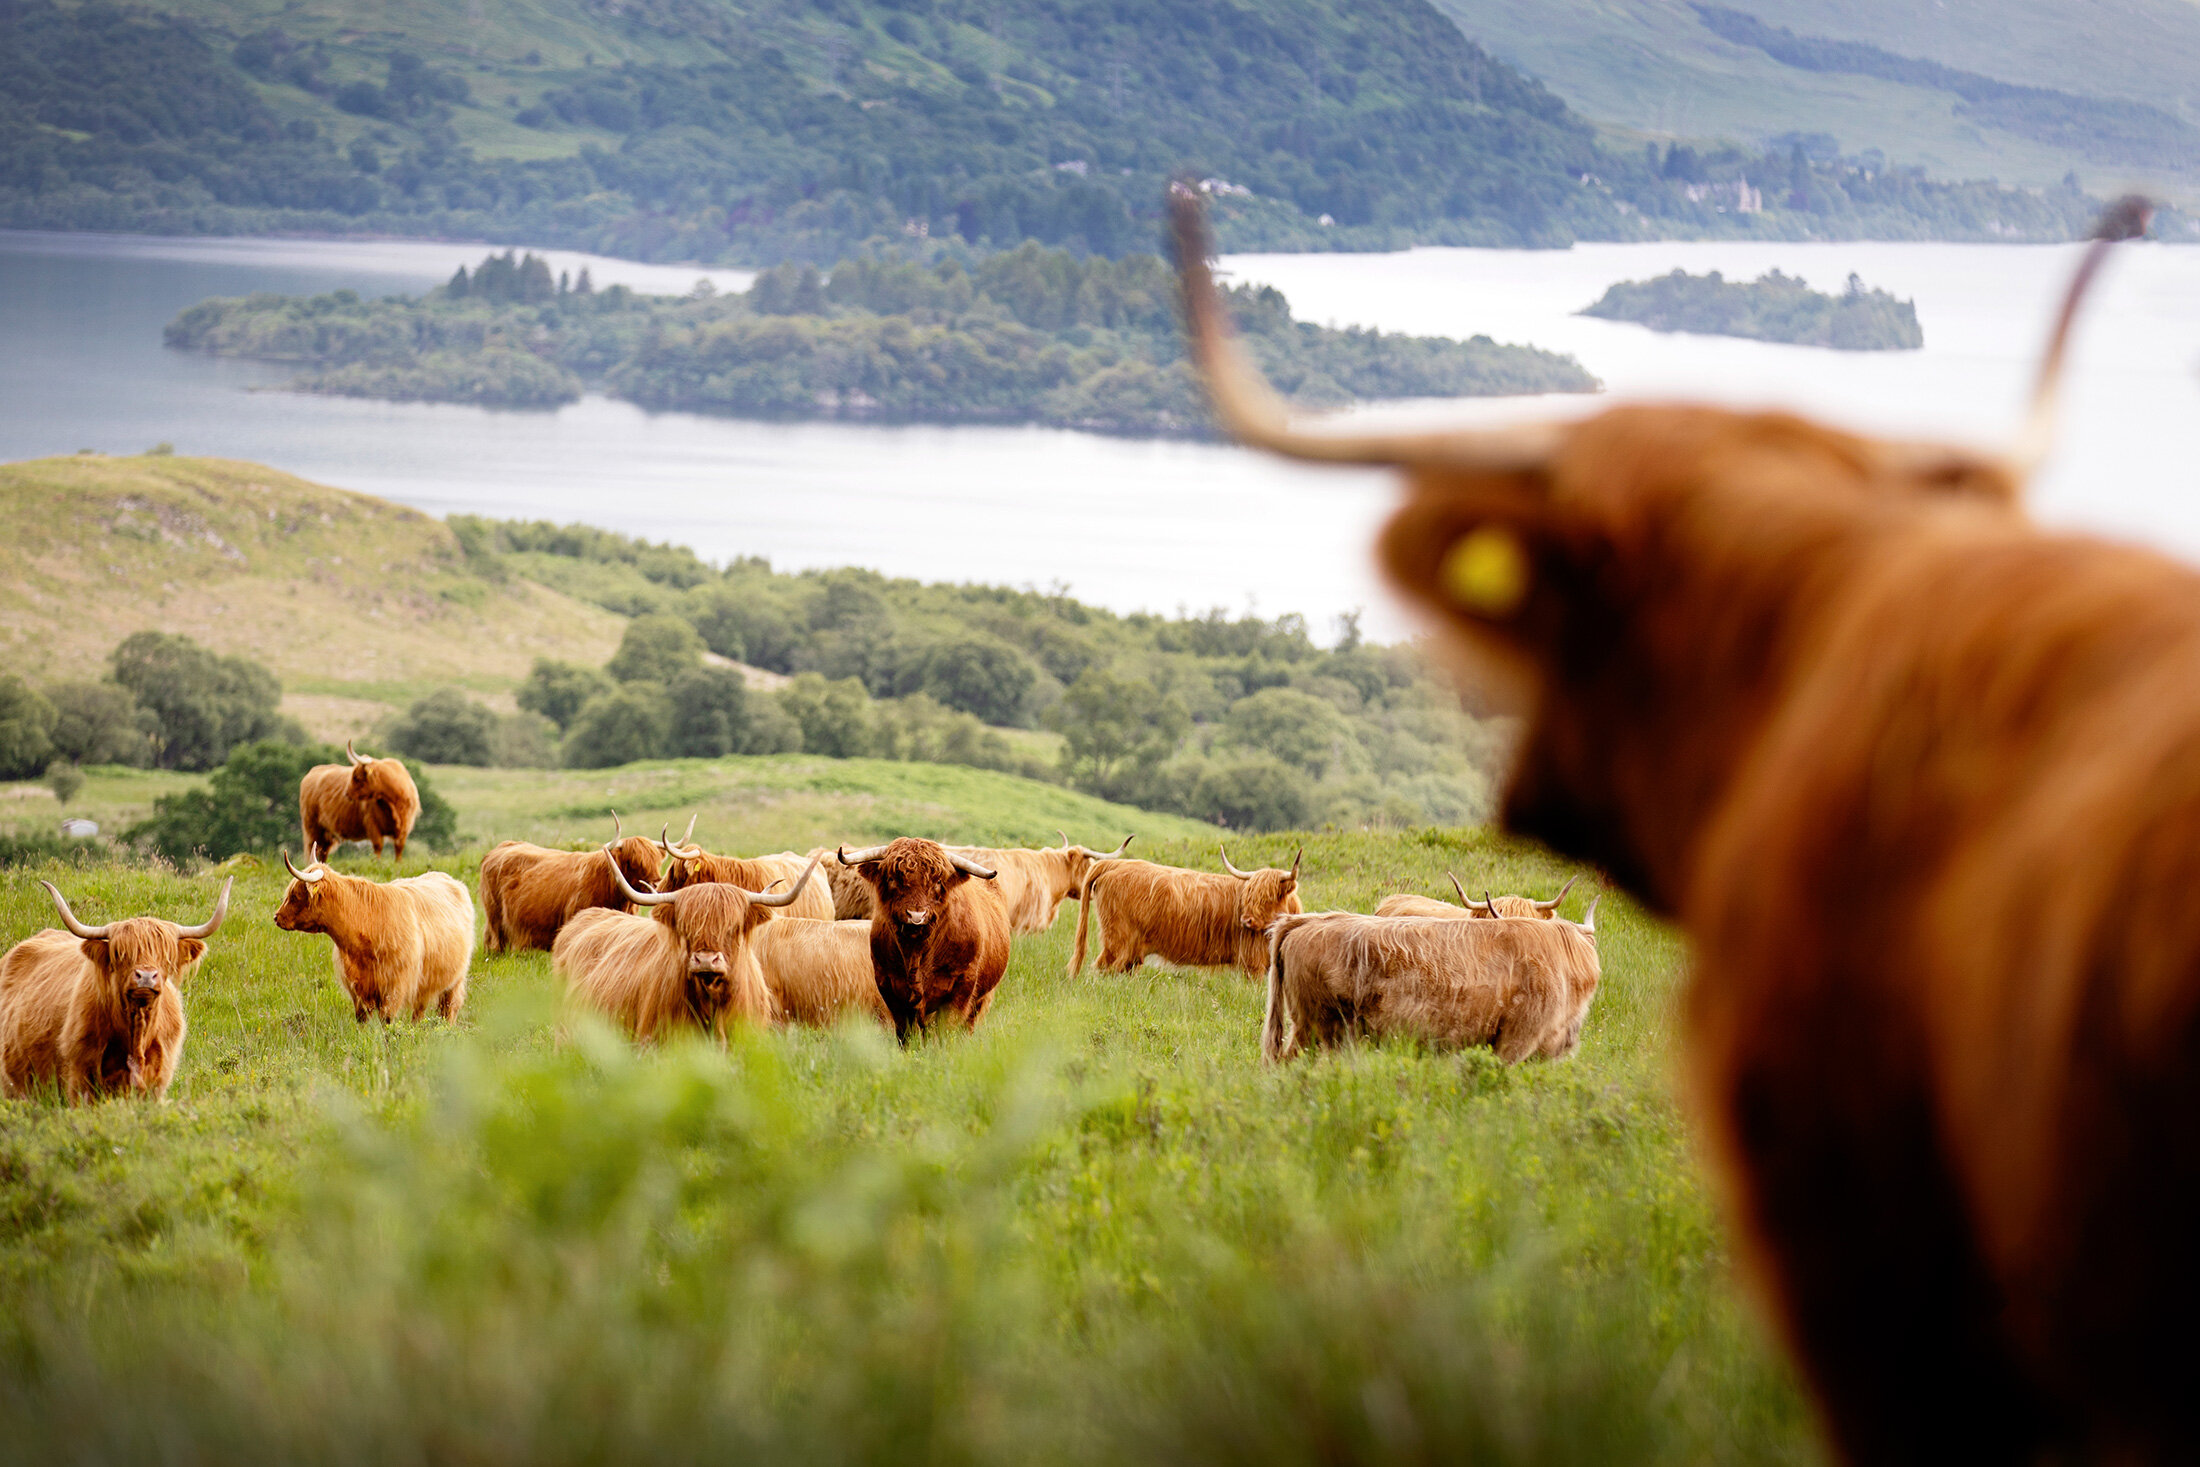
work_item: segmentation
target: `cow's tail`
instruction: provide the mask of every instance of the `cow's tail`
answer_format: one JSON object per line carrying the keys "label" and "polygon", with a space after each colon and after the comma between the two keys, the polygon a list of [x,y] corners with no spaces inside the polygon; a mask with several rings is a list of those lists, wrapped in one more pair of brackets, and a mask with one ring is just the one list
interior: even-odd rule
{"label": "cow's tail", "polygon": [[1081,973],[1086,959],[1090,922],[1093,906],[1094,889],[1104,870],[1089,872],[1078,893],[1080,909],[1074,942],[1073,953],[1068,970],[1068,976],[1075,978]]}
{"label": "cow's tail", "polygon": [[1269,961],[1267,967],[1267,998],[1262,1028],[1261,1051],[1263,1062],[1276,1065],[1286,1058],[1287,1032],[1290,1022],[1284,988],[1284,938],[1290,925],[1286,919],[1273,923],[1269,930]]}

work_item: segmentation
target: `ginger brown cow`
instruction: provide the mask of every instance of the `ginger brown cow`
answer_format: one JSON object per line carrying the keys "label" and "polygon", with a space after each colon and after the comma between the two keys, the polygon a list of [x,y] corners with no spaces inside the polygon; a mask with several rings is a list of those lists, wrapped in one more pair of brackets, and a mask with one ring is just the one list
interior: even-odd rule
{"label": "ginger brown cow", "polygon": [[1297,878],[1303,847],[1289,869],[1239,870],[1221,850],[1224,876],[1121,857],[1095,869],[1085,884],[1069,973],[1073,978],[1084,968],[1089,926],[1098,921],[1102,948],[1096,965],[1103,971],[1128,972],[1151,954],[1185,966],[1236,967],[1252,977],[1267,967],[1267,928],[1277,917],[1304,911]]}
{"label": "ginger brown cow", "polygon": [[431,1006],[446,1020],[455,1019],[464,1002],[474,938],[474,905],[463,883],[441,871],[380,883],[338,873],[317,861],[300,870],[285,851],[282,858],[293,879],[273,919],[283,931],[325,934],[331,939],[337,981],[351,998],[358,1023],[377,1013],[387,1024],[402,1015],[418,1021]]}
{"label": "ginger brown cow", "polygon": [[552,949],[554,970],[566,979],[568,999],[612,1017],[636,1040],[649,1044],[682,1029],[723,1037],[727,1017],[765,1025],[774,1018],[772,1000],[750,946],[756,931],[795,898],[793,891],[767,895],[724,882],[700,882],[676,892],[646,892],[629,885],[616,862],[611,868],[626,900],[653,909],[645,915],[599,908],[579,913],[559,934]]}
{"label": "ginger brown cow", "polygon": [[1007,907],[993,887],[996,873],[929,840],[907,837],[851,854],[842,847],[837,860],[861,873],[874,894],[869,943],[877,984],[901,1042],[906,1044],[912,1031],[927,1032],[936,1016],[947,1016],[973,1030],[986,1011],[1008,963],[1011,934]]}
{"label": "ginger brown cow", "polygon": [[56,1085],[71,1104],[127,1092],[164,1098],[180,1062],[188,1029],[179,984],[195,970],[225,918],[234,878],[225,880],[209,920],[189,928],[147,916],[91,926],[80,921],[53,883],[43,882],[67,930],[46,929],[12,946],[0,960],[0,1095],[23,1097],[43,1085]]}
{"label": "ginger brown cow", "polygon": [[851,1016],[868,1017],[890,1031],[894,1023],[880,992],[870,948],[871,922],[864,920],[768,922],[755,931],[750,944],[778,1015],[784,1022],[829,1027]]}
{"label": "ginger brown cow", "polygon": [[1546,901],[1510,894],[1488,897],[1479,903],[1469,899],[1455,874],[1446,872],[1460,900],[1456,905],[1416,893],[1396,893],[1382,899],[1376,910],[1376,916],[1409,916],[1459,918],[1515,917],[1548,920],[1557,918],[1558,909],[1579,876],[1570,877],[1553,898]]}
{"label": "ginger brown cow", "polygon": [[346,742],[347,765],[316,765],[302,778],[299,797],[304,846],[308,859],[319,859],[344,841],[369,841],[379,858],[385,841],[394,841],[394,858],[402,860],[409,836],[421,811],[418,789],[402,762],[394,758],[371,759],[360,755]]}
{"label": "ginger brown cow", "polygon": [[1289,1059],[1308,1046],[1333,1047],[1359,1037],[1415,1037],[1443,1050],[1489,1045],[1507,1065],[1529,1058],[1566,1058],[1575,1051],[1600,977],[1592,903],[1582,923],[1510,915],[1471,921],[1455,917],[1387,917],[1333,912],[1282,917],[1271,928],[1271,954],[1261,1052],[1270,1064]]}
{"label": "ginger brown cow", "polygon": [[833,847],[824,847],[809,853],[829,858],[826,869],[834,903],[834,920],[859,920],[869,923],[875,911],[874,895],[868,882],[854,868],[840,866]]}
{"label": "ginger brown cow", "polygon": [[1070,843],[1066,832],[1058,830],[1063,845],[1053,848],[997,848],[953,846],[945,847],[997,872],[996,889],[1009,910],[1013,933],[1019,935],[1049,930],[1055,922],[1062,902],[1083,889],[1084,881],[1096,863],[1121,859],[1132,838],[1128,836],[1113,852],[1101,852]]}
{"label": "ginger brown cow", "polygon": [[779,916],[816,920],[834,920],[833,890],[820,864],[827,853],[813,852],[806,856],[789,851],[749,858],[714,855],[691,843],[695,823],[692,818],[681,842],[671,842],[667,826],[657,843],[666,861],[661,889],[673,892],[700,881],[718,881],[756,890],[767,890],[775,881],[802,882],[792,903],[780,910]]}
{"label": "ginger brown cow", "polygon": [[562,926],[582,911],[599,908],[625,910],[622,885],[654,892],[659,874],[658,844],[645,836],[623,837],[623,828],[614,812],[615,840],[605,848],[580,852],[553,850],[518,841],[503,841],[482,858],[479,890],[485,914],[484,944],[487,951],[549,950]]}
{"label": "ginger brown cow", "polygon": [[2051,337],[2020,451],[2007,455],[1861,438],[1785,414],[1625,406],[1570,424],[1397,438],[1320,436],[1292,426],[1233,347],[1206,273],[1195,206],[1178,201],[1188,308],[1219,411],[1239,436],[1300,457],[1403,467],[1409,494],[1381,539],[1380,562],[1461,659],[1500,670],[1528,717],[1502,814],[1507,825],[1600,866],[1689,933],[1695,962],[1687,1006],[1691,1081],[1744,1243],[1843,1455],[1853,1461],[2179,1460],[2190,1454],[2190,1326],[2200,1302],[2200,909],[2190,900],[2200,838],[2200,573],[2147,550],[2034,527],[2016,505],[2049,423],[2069,321],[2110,240],[2145,228],[2142,204],[2119,205],[2086,256]]}

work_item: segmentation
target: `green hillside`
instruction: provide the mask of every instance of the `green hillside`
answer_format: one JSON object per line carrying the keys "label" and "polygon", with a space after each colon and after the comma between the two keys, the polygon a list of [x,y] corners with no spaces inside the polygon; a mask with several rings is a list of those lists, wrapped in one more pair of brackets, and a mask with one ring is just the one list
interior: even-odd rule
{"label": "green hillside", "polygon": [[[2042,127],[2004,127],[1951,90],[1873,75],[1802,69],[1716,32],[1688,0],[1645,0],[1620,7],[1595,0],[1560,0],[1527,8],[1504,0],[1435,0],[1469,37],[1543,81],[1577,110],[1600,123],[1661,139],[1728,139],[1751,145],[1792,136],[1857,157],[1875,149],[1889,166],[1920,166],[1937,178],[1997,178],[2008,184],[2050,189],[2073,170],[2091,192],[2109,194],[2139,183],[2187,203],[2200,193],[2200,159],[2132,161]],[[2097,104],[2126,99],[2187,122],[2200,121],[2200,8],[2184,0],[2124,0],[2076,8],[2041,0],[1991,7],[1972,0],[1925,6],[1882,0],[1844,0],[1824,5],[1785,0],[1738,0],[1730,7],[1807,37],[1866,42],[1887,52],[2022,86],[2057,89]]]}
{"label": "green hillside", "polygon": [[1029,239],[1112,256],[1153,246],[1164,181],[1186,173],[1209,181],[1225,247],[1360,249],[1431,243],[1557,246],[1578,238],[1748,234],[1781,237],[2065,238],[2085,226],[2085,200],[1914,180],[1892,189],[1830,159],[1796,163],[1813,177],[1769,193],[1764,210],[1722,212],[1627,142],[1612,146],[1545,86],[1491,56],[1423,0],[1095,0],[1020,9],[971,0],[841,0],[816,5],[650,0],[599,9],[483,0],[414,0],[385,10],[320,0],[176,0],[156,13],[16,0],[0,16],[0,225],[183,232],[380,232],[580,246],[637,258],[768,264],[788,258],[828,264],[870,247],[929,254],[1007,249]]}

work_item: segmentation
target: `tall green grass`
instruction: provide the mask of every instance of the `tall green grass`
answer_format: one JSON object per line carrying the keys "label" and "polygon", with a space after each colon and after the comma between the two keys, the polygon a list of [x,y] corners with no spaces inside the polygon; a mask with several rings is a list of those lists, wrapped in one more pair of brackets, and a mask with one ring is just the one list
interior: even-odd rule
{"label": "tall green grass", "polygon": [[[1598,915],[1606,977],[1575,1060],[1505,1070],[1489,1056],[1375,1046],[1270,1070],[1257,1063],[1259,987],[1239,977],[1148,966],[1126,976],[1064,976],[1074,907],[1051,932],[1023,940],[983,1028],[900,1050],[870,1031],[771,1033],[644,1054],[585,1024],[557,1046],[554,984],[543,955],[480,958],[462,1023],[358,1027],[330,975],[326,942],[273,929],[281,873],[244,871],[233,916],[188,992],[192,1033],[171,1104],[0,1102],[0,1460],[296,1461],[1547,1462],[1816,1460],[1806,1411],[1737,1291],[1667,1078],[1681,952],[1671,934],[1609,898]],[[1308,905],[1366,908],[1390,889],[1444,890],[1447,866],[1477,888],[1549,891],[1565,873],[1551,858],[1477,832],[1308,837]],[[197,919],[214,879],[104,867],[57,876],[88,920],[144,910]],[[18,938],[48,921],[32,871],[0,878],[0,934]],[[1231,849],[1238,862],[1288,860],[1294,841],[1267,837]],[[1213,868],[1204,838],[1147,854]],[[472,880],[474,856],[441,864]]]}

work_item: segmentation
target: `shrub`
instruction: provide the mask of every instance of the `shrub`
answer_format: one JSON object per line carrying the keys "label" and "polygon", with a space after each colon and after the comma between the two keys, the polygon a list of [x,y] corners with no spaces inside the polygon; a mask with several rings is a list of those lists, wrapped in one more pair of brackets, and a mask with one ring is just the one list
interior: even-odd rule
{"label": "shrub", "polygon": [[777,696],[751,696],[747,702],[747,727],[742,753],[758,755],[802,752],[804,748],[802,728]]}
{"label": "shrub", "polygon": [[1319,780],[1335,764],[1353,764],[1358,745],[1352,724],[1333,702],[1303,690],[1270,686],[1232,703],[1217,742],[1219,747],[1266,752]]}
{"label": "shrub", "polygon": [[291,727],[277,712],[282,688],[272,672],[245,658],[219,655],[180,635],[148,631],[127,638],[110,654],[115,680],[154,716],[158,748],[156,762],[163,767],[191,770],[211,769],[226,760],[231,750],[240,744],[283,737]]}
{"label": "shrub", "polygon": [[667,690],[670,703],[669,753],[677,757],[713,758],[745,751],[748,726],[746,681],[740,673],[728,668],[698,667],[676,678]]}
{"label": "shrub", "polygon": [[804,636],[785,612],[748,585],[728,581],[702,586],[690,594],[683,611],[712,653],[777,672],[792,672],[792,659]]}
{"label": "shrub", "polygon": [[45,766],[53,751],[52,734],[55,723],[54,705],[15,675],[0,675],[0,778],[17,779],[35,777]]}
{"label": "shrub", "polygon": [[[178,864],[196,856],[218,861],[242,852],[266,855],[299,843],[298,787],[305,774],[317,764],[343,762],[342,751],[328,745],[303,745],[265,740],[236,748],[205,785],[155,800],[153,816],[124,832],[124,838]],[[418,787],[422,807],[410,840],[429,849],[448,850],[456,845],[456,811],[431,784],[422,766],[410,760],[401,760]]]}
{"label": "shrub", "polygon": [[852,678],[830,681],[815,672],[798,675],[778,696],[782,708],[801,729],[801,747],[806,752],[834,757],[860,757],[874,753],[876,746],[869,695],[859,681]]}
{"label": "shrub", "polygon": [[600,695],[584,706],[562,744],[561,761],[568,768],[605,768],[664,755],[672,722],[665,692],[656,684],[635,682]]}
{"label": "shrub", "polygon": [[602,671],[551,659],[537,659],[526,680],[518,691],[516,701],[521,709],[547,718],[561,733],[569,729],[583,707],[594,698],[613,689],[613,681]]}
{"label": "shrub", "polygon": [[178,864],[196,856],[218,861],[241,852],[267,854],[299,842],[298,791],[301,779],[315,764],[342,762],[342,751],[329,746],[303,746],[265,739],[237,747],[204,785],[155,799],[153,815],[126,831],[124,838]]}
{"label": "shrub", "polygon": [[112,859],[113,852],[108,843],[98,838],[79,838],[65,837],[48,830],[0,830],[0,869],[38,865],[51,861],[65,861],[80,865]]}
{"label": "shrub", "polygon": [[112,681],[69,681],[49,687],[45,694],[57,713],[52,736],[55,754],[78,764],[142,765],[151,762],[157,722],[126,688]]}
{"label": "shrub", "polygon": [[57,759],[48,765],[44,773],[44,781],[53,792],[57,801],[65,805],[80,791],[84,783],[84,775],[77,765],[66,760]]}
{"label": "shrub", "polygon": [[1037,666],[1022,652],[994,638],[968,638],[932,648],[917,661],[915,691],[923,691],[948,707],[968,713],[987,724],[1019,725],[1030,721],[1030,701],[1039,677]]}
{"label": "shrub", "polygon": [[553,768],[558,764],[557,727],[547,719],[533,712],[523,711],[496,719],[492,737],[492,763],[499,767],[514,768]]}
{"label": "shrub", "polygon": [[445,688],[416,701],[390,729],[387,743],[400,753],[431,763],[485,766],[494,763],[498,719],[493,712],[455,688]]}
{"label": "shrub", "polygon": [[1300,828],[1308,824],[1314,797],[1305,775],[1269,754],[1254,754],[1209,767],[1191,790],[1188,813],[1235,830],[1258,831]]}
{"label": "shrub", "polygon": [[669,614],[659,613],[634,618],[627,626],[620,646],[604,669],[611,677],[623,683],[648,682],[669,685],[685,673],[702,666],[703,639],[685,619]]}

